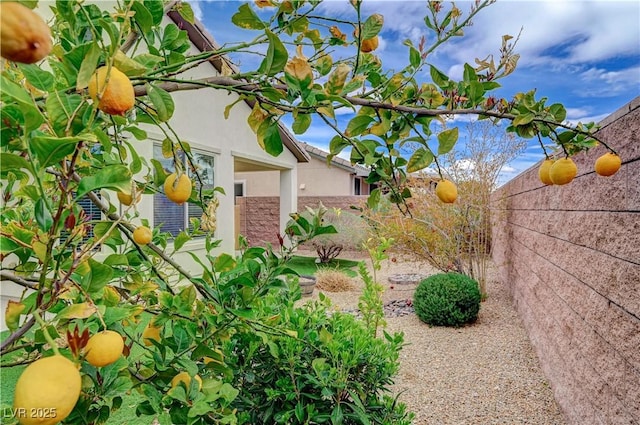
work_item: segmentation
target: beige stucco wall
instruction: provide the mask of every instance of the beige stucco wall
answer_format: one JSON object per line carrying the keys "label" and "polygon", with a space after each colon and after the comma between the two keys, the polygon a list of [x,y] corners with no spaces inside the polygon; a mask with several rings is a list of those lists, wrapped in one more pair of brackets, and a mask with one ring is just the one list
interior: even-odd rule
{"label": "beige stucco wall", "polygon": [[[348,196],[353,195],[354,191],[353,175],[346,169],[336,166],[327,166],[326,160],[321,160],[312,156],[309,163],[298,163],[298,196]],[[265,172],[236,172],[236,181],[246,181],[246,196],[278,196],[279,190],[278,172],[263,171]]]}
{"label": "beige stucco wall", "polygon": [[[171,126],[183,141],[190,143],[192,148],[213,155],[215,159],[214,172],[214,185],[224,188],[226,195],[219,195],[218,226],[216,237],[221,239],[222,243],[216,251],[233,253],[235,249],[234,200],[234,160],[245,159],[254,164],[260,164],[282,170],[295,170],[297,160],[292,153],[286,149],[276,159],[259,148],[255,134],[247,124],[247,117],[251,109],[245,102],[238,102],[230,112],[228,120],[224,118],[224,108],[237,100],[237,96],[222,90],[208,89],[199,89],[171,93],[175,106],[175,111],[170,121]],[[200,273],[201,268],[187,252],[201,252],[204,256],[204,240],[194,240],[185,244],[181,252],[174,255],[174,259],[182,266],[195,274]],[[142,126],[148,133],[149,139],[144,141],[131,140],[140,156],[149,159],[153,158],[153,143],[160,143],[165,137],[156,127]],[[17,299],[21,296],[22,288],[10,282],[2,282],[0,296],[2,312],[9,299]],[[137,206],[140,216],[132,222],[139,223],[141,218],[147,218],[153,225],[153,195],[145,195]],[[177,78],[197,79],[218,74],[210,63],[204,63]],[[52,1],[40,1],[38,11],[49,17],[51,16],[49,7],[56,4]],[[106,9],[115,2],[97,1],[92,1]],[[113,202],[117,204],[115,193],[105,193]],[[0,329],[4,329],[4,315],[0,315]],[[192,46],[188,54],[197,54],[200,52]],[[169,17],[164,16],[164,25],[173,22]],[[275,179],[280,179],[280,173],[274,172]],[[288,174],[294,179],[296,175],[294,171]],[[142,172],[137,178],[142,180]]]}
{"label": "beige stucco wall", "polygon": [[620,153],[624,164],[617,174],[606,179],[593,173],[593,162],[606,150],[600,146],[585,154],[576,155],[574,159],[579,169],[578,177],[567,186],[544,186],[538,180],[537,167],[531,168],[493,194],[493,255],[502,283],[508,286],[548,380],[569,424],[640,424],[640,97],[601,123],[604,127],[596,134]]}

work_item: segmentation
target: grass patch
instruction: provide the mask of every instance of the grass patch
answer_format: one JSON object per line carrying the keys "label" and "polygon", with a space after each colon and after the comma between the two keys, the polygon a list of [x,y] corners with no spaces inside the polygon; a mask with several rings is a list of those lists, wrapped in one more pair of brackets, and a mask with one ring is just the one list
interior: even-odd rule
{"label": "grass patch", "polygon": [[301,275],[314,275],[318,270],[323,269],[337,270],[342,272],[350,277],[356,277],[357,275],[356,269],[360,261],[358,261],[343,259],[332,259],[329,263],[319,264],[315,262],[316,258],[314,257],[300,256],[293,256],[287,264],[287,266],[294,270]]}

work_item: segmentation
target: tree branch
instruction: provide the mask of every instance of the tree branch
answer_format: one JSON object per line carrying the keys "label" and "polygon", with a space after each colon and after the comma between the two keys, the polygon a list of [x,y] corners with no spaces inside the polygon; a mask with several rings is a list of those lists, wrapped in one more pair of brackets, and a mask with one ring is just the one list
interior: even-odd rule
{"label": "tree branch", "polygon": [[0,270],[0,280],[8,280],[13,282],[28,289],[36,290],[38,287],[38,285],[14,274],[6,270]]}
{"label": "tree branch", "polygon": [[5,350],[32,328],[36,321],[33,316],[23,324],[18,330],[14,332],[6,339],[2,343],[0,347],[0,354],[5,354]]}
{"label": "tree branch", "polygon": [[[342,98],[353,105],[369,107],[378,110],[387,110],[401,112],[415,115],[416,117],[427,116],[433,117],[451,115],[476,115],[512,121],[518,116],[514,114],[492,110],[473,108],[449,109],[435,109],[416,106],[398,105],[355,96],[346,96]],[[257,83],[248,82],[225,76],[213,76],[201,79],[189,81],[165,81],[161,78],[152,78],[148,80],[163,81],[158,86],[168,92],[200,89],[206,87],[259,94],[263,91],[265,87]],[[559,127],[585,135],[595,140],[601,141],[589,131],[582,130],[570,125],[539,117],[535,117],[532,121]],[[136,96],[147,96],[147,89],[145,85],[138,85],[134,87]],[[282,84],[271,84],[269,88],[278,90],[287,91],[289,86]],[[273,105],[289,111],[288,105]]]}

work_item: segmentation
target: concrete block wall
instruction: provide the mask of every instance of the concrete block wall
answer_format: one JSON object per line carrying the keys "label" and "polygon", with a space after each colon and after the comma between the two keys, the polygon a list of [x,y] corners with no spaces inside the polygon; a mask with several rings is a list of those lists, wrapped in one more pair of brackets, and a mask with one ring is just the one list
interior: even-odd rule
{"label": "concrete block wall", "polygon": [[492,197],[493,243],[492,253],[501,281],[509,287],[515,305],[528,333],[549,382],[569,424],[640,424],[640,97],[636,99],[603,121],[597,135],[619,152],[624,164],[617,174],[606,179],[593,173],[594,160],[606,151],[602,145],[574,158],[580,170],[575,180],[566,186],[544,186],[538,179],[536,165],[495,192]]}
{"label": "concrete block wall", "polygon": [[[246,237],[252,246],[258,245],[262,245],[266,242],[276,245],[278,243],[277,234],[279,231],[279,197],[236,197],[236,203],[240,210],[239,214],[240,220],[240,233]],[[321,201],[328,208],[341,208],[346,211],[353,205],[360,205],[364,202],[366,202],[367,196],[311,196],[307,197],[298,197],[298,211],[305,211],[307,206],[316,209]]]}

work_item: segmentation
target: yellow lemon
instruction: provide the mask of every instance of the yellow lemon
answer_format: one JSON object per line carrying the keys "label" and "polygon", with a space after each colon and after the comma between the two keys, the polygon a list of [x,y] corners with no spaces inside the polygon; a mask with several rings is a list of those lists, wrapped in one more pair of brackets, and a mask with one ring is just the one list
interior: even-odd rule
{"label": "yellow lemon", "polygon": [[89,94],[93,101],[98,103],[98,109],[110,115],[123,115],[134,106],[135,100],[135,92],[130,80],[126,75],[113,66],[111,68],[105,66],[98,68],[90,80],[88,88]]}
{"label": "yellow lemon", "polygon": [[442,202],[447,203],[453,203],[457,198],[457,189],[455,184],[449,180],[443,179],[437,183],[436,188],[436,195]]}
{"label": "yellow lemon", "polygon": [[554,161],[550,159],[546,159],[540,167],[538,171],[539,178],[542,183],[546,185],[553,185],[553,182],[550,177],[549,174],[550,169],[554,162]]}
{"label": "yellow lemon", "polygon": [[[132,195],[128,195],[123,192],[118,192],[117,194],[118,200],[119,200],[121,204],[128,206],[132,205],[134,202],[133,197]],[[140,195],[139,193],[136,197],[135,203],[139,202],[140,200]]]}
{"label": "yellow lemon", "polygon": [[[188,390],[192,379],[189,374],[185,371],[179,373],[172,379],[171,384],[171,388],[174,388],[178,386],[180,382],[184,383]],[[202,380],[199,375],[196,374],[194,377],[198,384],[198,390],[202,389]]]}
{"label": "yellow lemon", "polygon": [[133,235],[133,239],[137,244],[141,245],[145,245],[151,242],[152,238],[152,232],[148,227],[144,226],[139,226],[134,230]]}
{"label": "yellow lemon", "polygon": [[570,183],[574,179],[577,174],[577,167],[573,160],[569,158],[558,159],[550,168],[549,173],[550,180],[557,185],[562,185]]}
{"label": "yellow lemon", "polygon": [[23,372],[16,383],[13,407],[15,412],[20,412],[19,422],[23,425],[54,425],[65,419],[72,411],[79,397],[81,390],[81,376],[75,364],[68,359],[60,355],[55,355],[50,357],[39,359],[27,367]]}
{"label": "yellow lemon", "polygon": [[153,346],[152,341],[160,342],[161,338],[160,335],[161,327],[155,326],[151,321],[143,331],[142,336],[143,342],[145,346]]}
{"label": "yellow lemon", "polygon": [[166,179],[164,185],[164,192],[168,199],[177,204],[181,204],[188,200],[191,195],[192,189],[192,183],[190,178],[186,174],[182,174],[178,179],[177,173],[171,173]]}
{"label": "yellow lemon", "polygon": [[594,168],[597,174],[603,176],[612,176],[620,169],[621,165],[621,158],[616,154],[610,152],[601,156],[596,160]]}
{"label": "yellow lemon", "polygon": [[49,54],[52,48],[51,33],[50,29],[43,19],[29,8],[17,2],[0,2],[0,55],[8,60],[21,63],[31,64],[41,60]]}
{"label": "yellow lemon", "polygon": [[361,47],[361,51],[365,53],[371,52],[377,49],[379,44],[379,40],[377,35],[373,37],[368,39],[362,40]]}
{"label": "yellow lemon", "polygon": [[108,330],[92,335],[84,349],[85,353],[85,359],[94,366],[99,367],[106,366],[118,360],[122,354],[124,347],[124,342],[120,334],[113,331]]}

